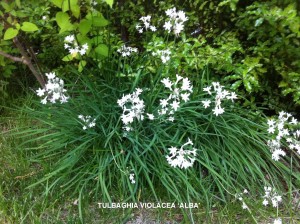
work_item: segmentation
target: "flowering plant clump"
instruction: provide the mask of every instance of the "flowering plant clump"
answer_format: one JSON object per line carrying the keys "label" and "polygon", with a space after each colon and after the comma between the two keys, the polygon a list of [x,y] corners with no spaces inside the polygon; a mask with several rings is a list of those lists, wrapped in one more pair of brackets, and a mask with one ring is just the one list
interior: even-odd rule
{"label": "flowering plant clump", "polygon": [[83,123],[83,130],[85,130],[89,128],[95,127],[96,123],[95,124],[96,119],[92,119],[92,117],[88,115],[88,116],[79,115],[78,117]]}
{"label": "flowering plant clump", "polygon": [[79,53],[81,55],[87,54],[86,53],[88,49],[88,44],[86,43],[84,44],[80,47],[75,39],[75,36],[73,35],[68,35],[70,36],[66,36],[64,42],[65,40],[64,48],[67,49],[68,49],[69,53],[74,57]]}
{"label": "flowering plant clump", "polygon": [[43,104],[46,104],[48,101],[52,103],[57,103],[55,102],[60,101],[60,103],[66,103],[69,97],[68,97],[64,94],[66,91],[66,89],[64,89],[64,81],[56,76],[54,72],[51,73],[46,73],[47,79],[48,77],[48,81],[47,83],[43,89],[40,88],[36,91],[38,96],[43,97],[45,98],[41,100],[42,105]]}
{"label": "flowering plant clump", "polygon": [[151,17],[149,14],[148,16],[142,17],[138,20],[142,21],[142,26],[141,24],[137,24],[136,26],[136,30],[137,29],[139,33],[143,33],[145,29],[146,32],[149,29],[154,32],[157,30],[155,26],[151,25],[150,24]]}
{"label": "flowering plant clump", "polygon": [[[236,93],[227,91],[228,90],[223,90],[223,87],[225,86],[221,86],[219,82],[214,82],[213,81],[212,86],[208,86],[203,89],[203,91],[207,92],[210,95],[212,95],[214,91],[216,93],[214,101],[215,107],[212,111],[217,116],[224,113],[225,112],[224,108],[221,107],[221,103],[223,99],[232,100],[237,99],[237,97]],[[204,108],[208,108],[212,102],[211,100],[207,99],[202,101]],[[212,89],[213,86],[213,91]]]}
{"label": "flowering plant clump", "polygon": [[300,143],[299,139],[300,135],[300,130],[295,130],[294,132],[293,127],[294,127],[299,124],[297,120],[291,114],[281,111],[279,114],[278,120],[273,119],[269,119],[268,122],[268,133],[273,134],[273,139],[272,139],[268,141],[268,145],[272,153],[272,157],[275,161],[279,161],[280,156],[285,156],[286,152],[282,150],[281,146],[281,142],[285,142],[288,144],[288,148],[292,150],[296,149],[298,154],[300,154]]}
{"label": "flowering plant clump", "polygon": [[278,207],[279,202],[283,201],[282,200],[282,197],[278,195],[278,193],[271,187],[264,187],[265,193],[266,194],[262,197],[264,198],[263,203],[264,206],[267,206],[269,203],[270,202],[272,203],[273,207]]}
{"label": "flowering plant clump", "polygon": [[122,57],[126,57],[131,55],[133,53],[137,53],[138,51],[138,49],[136,48],[131,47],[127,47],[124,45],[119,49],[116,51],[122,55]]}
{"label": "flowering plant clump", "polygon": [[183,23],[187,21],[188,19],[183,11],[179,10],[177,13],[175,6],[174,8],[169,9],[166,11],[166,15],[169,17],[167,21],[165,22],[163,26],[165,30],[169,33],[173,30],[174,34],[177,35],[184,29],[184,27]]}
{"label": "flowering plant clump", "polygon": [[123,129],[124,128],[127,132],[133,129],[129,126],[134,120],[135,117],[138,120],[143,120],[144,118],[144,112],[145,108],[144,101],[141,99],[139,97],[143,90],[139,88],[135,88],[137,89],[131,94],[128,94],[124,96],[120,99],[118,100],[118,104],[121,108],[122,106],[123,112],[121,118],[124,125]]}
{"label": "flowering plant clump", "polygon": [[[173,121],[174,119],[174,113],[180,108],[180,104],[184,101],[185,102],[189,101],[190,94],[194,91],[192,91],[192,86],[189,79],[176,74],[176,80],[177,81],[173,82],[168,78],[164,78],[164,79],[160,81],[164,84],[165,88],[169,89],[172,93],[165,99],[161,99],[160,102],[160,107],[161,107],[158,111],[159,116],[160,115],[166,115],[170,116],[168,120]],[[181,82],[181,87],[177,87],[179,82]]]}
{"label": "flowering plant clump", "polygon": [[169,148],[169,155],[167,156],[166,157],[169,164],[173,167],[177,167],[187,169],[185,168],[192,167],[195,160],[196,154],[197,149],[194,148],[190,149],[186,149],[187,146],[193,146],[193,143],[189,138],[188,141],[179,148],[173,147]]}

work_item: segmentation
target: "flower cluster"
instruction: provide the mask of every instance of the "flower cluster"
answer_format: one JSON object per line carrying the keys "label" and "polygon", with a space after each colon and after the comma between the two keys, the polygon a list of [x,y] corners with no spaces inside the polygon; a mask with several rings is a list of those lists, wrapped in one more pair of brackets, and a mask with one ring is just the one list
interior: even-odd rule
{"label": "flower cluster", "polygon": [[137,53],[138,51],[138,49],[136,48],[131,47],[127,47],[124,45],[119,49],[116,51],[119,53],[124,57],[130,56],[132,53]]}
{"label": "flower cluster", "polygon": [[138,24],[136,25],[136,29],[140,32],[138,33],[143,33],[144,31],[145,29],[145,31],[149,29],[154,32],[157,30],[155,26],[151,25],[150,24],[151,17],[149,14],[148,16],[142,17],[138,20],[142,21],[142,25]]}
{"label": "flower cluster", "polygon": [[[221,86],[219,82],[212,82],[212,86],[208,86],[203,89],[203,91],[207,92],[210,95],[212,95],[212,91],[216,93],[214,101],[215,107],[212,111],[217,116],[224,113],[224,108],[221,107],[221,103],[223,99],[232,100],[237,99],[237,95],[233,92],[230,92],[226,90],[223,90],[223,87],[225,86]],[[207,99],[202,101],[204,108],[208,108],[212,102],[212,101]],[[213,91],[212,89],[213,87]]]}
{"label": "flower cluster", "polygon": [[129,178],[129,179],[133,185],[134,184],[136,183],[135,178],[135,174],[134,173],[130,173]]}
{"label": "flower cluster", "polygon": [[138,88],[131,94],[128,94],[124,96],[120,99],[118,101],[118,105],[123,108],[123,113],[121,117],[121,118],[124,125],[124,130],[129,131],[133,129],[129,126],[134,120],[135,117],[138,120],[143,120],[144,118],[144,112],[145,108],[144,101],[138,97],[142,93],[142,89]]}
{"label": "flower cluster", "polygon": [[66,50],[67,48],[69,52],[72,56],[76,56],[79,53],[81,55],[87,54],[86,53],[88,49],[88,45],[87,43],[83,44],[80,48],[78,45],[74,35],[68,35],[70,36],[66,36],[64,41],[65,41],[64,47]]}
{"label": "flower cluster", "polygon": [[244,209],[248,209],[248,207],[246,203],[244,201],[243,196],[244,194],[248,194],[249,193],[247,189],[243,189],[245,190],[241,193],[236,194],[235,196],[238,200],[242,202],[242,208]]}
{"label": "flower cluster", "polygon": [[276,191],[271,187],[264,187],[265,193],[264,197],[263,195],[264,200],[263,201],[263,205],[266,206],[271,202],[273,207],[278,207],[278,203],[282,201],[282,197],[278,195]]}
{"label": "flower cluster", "polygon": [[268,141],[268,145],[272,153],[272,159],[276,161],[278,161],[280,157],[281,156],[285,156],[286,154],[281,148],[281,141],[287,142],[289,149],[294,150],[295,148],[300,155],[300,143],[299,139],[300,135],[300,130],[296,130],[296,131],[289,130],[289,127],[291,127],[299,124],[297,120],[290,114],[282,111],[279,114],[278,120],[273,119],[269,119],[268,122],[268,133],[272,134],[274,135],[273,139],[272,139]]}
{"label": "flower cluster", "polygon": [[67,102],[68,98],[64,93],[66,92],[66,89],[64,89],[64,81],[56,76],[54,72],[52,73],[46,73],[48,80],[44,88],[43,89],[39,88],[36,92],[38,96],[43,97],[44,97],[41,101],[42,104],[46,104],[48,101],[52,103],[57,103],[55,102],[60,101],[60,103],[64,103]]}
{"label": "flower cluster", "polygon": [[169,33],[173,30],[174,34],[177,35],[184,29],[184,27],[183,23],[187,21],[188,20],[184,12],[180,10],[177,13],[175,6],[174,8],[168,9],[166,12],[166,14],[169,18],[165,23],[163,26],[165,30]]}
{"label": "flower cluster", "polygon": [[92,117],[88,115],[88,116],[79,115],[78,117],[83,123],[83,130],[85,130],[89,128],[95,127],[96,123],[95,124],[96,119],[92,119]]}
{"label": "flower cluster", "polygon": [[189,138],[188,141],[179,148],[173,147],[169,148],[169,155],[167,156],[166,157],[169,164],[173,167],[177,167],[186,169],[187,168],[192,166],[195,160],[196,154],[197,149],[189,147],[188,149],[185,149],[185,147],[190,146],[188,145],[193,146],[193,143]]}
{"label": "flower cluster", "polygon": [[[161,115],[166,115],[170,116],[168,120],[173,121],[174,119],[173,115],[178,109],[179,108],[182,101],[187,102],[189,99],[189,97],[192,92],[192,86],[188,78],[184,78],[176,73],[176,80],[175,82],[171,82],[169,78],[164,78],[161,82],[164,84],[165,88],[170,89],[171,93],[168,98],[164,99],[161,99],[160,102],[161,109],[158,110],[158,114]],[[181,82],[181,87],[177,87],[179,82]]]}
{"label": "flower cluster", "polygon": [[164,64],[168,61],[170,60],[171,51],[168,49],[164,50],[157,50],[151,54],[154,56],[159,56]]}

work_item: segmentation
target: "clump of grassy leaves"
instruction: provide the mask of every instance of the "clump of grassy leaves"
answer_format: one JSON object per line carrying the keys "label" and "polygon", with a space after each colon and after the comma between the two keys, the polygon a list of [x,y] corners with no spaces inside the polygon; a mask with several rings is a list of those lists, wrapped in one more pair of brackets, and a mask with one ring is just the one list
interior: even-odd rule
{"label": "clump of grassy leaves", "polygon": [[[264,185],[270,183],[280,189],[283,187],[282,176],[291,175],[286,165],[272,161],[269,149],[266,144],[268,137],[265,133],[266,127],[260,123],[261,119],[238,106],[227,105],[225,114],[217,117],[208,109],[204,109],[201,103],[203,99],[202,84],[198,81],[194,83],[194,91],[190,101],[184,104],[176,113],[174,122],[168,122],[158,119],[152,121],[146,120],[134,123],[134,130],[125,137],[120,118],[121,110],[116,101],[124,94],[133,92],[134,88],[139,87],[145,90],[142,96],[146,105],[146,110],[156,110],[160,97],[165,96],[160,81],[163,75],[159,74],[154,75],[148,74],[144,76],[138,75],[133,79],[114,79],[111,73],[109,80],[104,77],[90,79],[80,76],[76,84],[67,86],[70,97],[69,102],[64,104],[52,104],[42,105],[37,97],[33,107],[25,107],[24,111],[32,121],[31,126],[18,131],[18,135],[23,139],[23,146],[36,145],[29,149],[35,153],[29,161],[49,164],[52,168],[32,186],[41,184],[45,186],[45,194],[49,195],[58,190],[62,194],[66,192],[73,192],[73,196],[78,198],[80,215],[82,219],[82,209],[84,198],[89,197],[96,202],[120,202],[151,201],[188,202],[199,202],[205,204],[208,211],[216,201],[227,202],[233,199],[234,194],[245,188],[251,191],[262,191]],[[198,149],[196,162],[193,167],[185,170],[171,167],[166,161],[167,149],[172,146],[179,146],[186,142],[187,138],[193,139],[194,147]],[[82,130],[82,124],[78,118],[78,114],[89,115],[96,118],[96,128]],[[135,174],[136,183],[132,184],[129,178],[130,172]]]}

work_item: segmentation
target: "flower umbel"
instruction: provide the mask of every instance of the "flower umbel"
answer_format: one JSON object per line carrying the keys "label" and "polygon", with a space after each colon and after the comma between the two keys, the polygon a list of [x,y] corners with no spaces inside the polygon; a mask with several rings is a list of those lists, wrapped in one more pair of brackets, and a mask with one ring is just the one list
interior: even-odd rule
{"label": "flower umbel", "polygon": [[96,123],[95,124],[96,119],[92,119],[92,117],[88,115],[88,116],[79,115],[78,117],[83,123],[83,130],[85,130],[89,128],[95,127]]}
{"label": "flower umbel", "polygon": [[132,94],[128,94],[124,96],[120,99],[118,100],[118,104],[123,110],[121,117],[124,126],[123,128],[127,131],[133,130],[130,126],[130,125],[134,120],[135,117],[138,120],[143,120],[144,118],[144,112],[145,108],[144,101],[138,97],[142,93],[142,89],[136,88],[136,89]]}
{"label": "flower umbel", "polygon": [[[215,97],[214,101],[215,107],[212,111],[217,116],[224,113],[225,111],[223,107],[221,107],[221,101],[225,99],[233,101],[235,99],[237,99],[237,95],[233,92],[229,92],[229,91],[223,89],[223,85],[222,87],[219,82],[214,82],[213,81],[212,86],[208,86],[203,89],[203,91],[207,92],[207,94],[211,95],[214,93],[216,94]],[[211,100],[207,100],[207,99],[202,101],[204,108],[208,108],[212,102]],[[213,87],[213,91],[212,89]]]}
{"label": "flower umbel", "polygon": [[55,102],[60,101],[60,103],[66,103],[69,97],[68,97],[64,94],[66,91],[66,89],[64,89],[64,81],[56,76],[54,72],[50,73],[46,73],[48,80],[44,88],[43,89],[39,88],[40,89],[36,90],[37,95],[41,97],[45,97],[41,101],[42,104],[46,104],[48,101],[52,103],[57,103]]}
{"label": "flower umbel", "polygon": [[80,47],[77,42],[74,35],[68,35],[70,36],[66,36],[64,42],[65,40],[64,48],[67,49],[68,49],[69,53],[74,57],[79,53],[81,55],[87,54],[86,53],[88,49],[88,44],[86,43],[84,44]]}
{"label": "flower umbel", "polygon": [[188,141],[179,148],[173,147],[169,148],[169,155],[167,156],[166,157],[169,164],[173,167],[177,167],[186,169],[187,168],[193,166],[194,160],[195,162],[196,153],[197,149],[190,147],[187,146],[193,146],[193,143],[189,138]]}
{"label": "flower umbel", "polygon": [[[190,80],[179,75],[176,75],[176,81],[172,82],[169,78],[165,78],[161,80],[161,81],[167,89],[171,91],[171,94],[165,99],[161,99],[160,102],[160,107],[161,107],[158,111],[159,116],[160,115],[165,115],[170,116],[168,120],[173,121],[174,119],[173,114],[180,108],[180,104],[184,101],[185,102],[189,101],[189,97],[193,90],[192,91],[192,86]],[[179,86],[179,82],[181,83],[181,87]]]}
{"label": "flower umbel", "polygon": [[117,52],[121,54],[123,58],[124,57],[127,57],[131,55],[133,53],[137,53],[138,51],[138,49],[136,48],[130,47],[126,47],[124,44],[122,47],[117,50]]}
{"label": "flower umbel", "polygon": [[287,144],[289,149],[292,150],[297,150],[297,153],[300,154],[300,141],[299,139],[300,135],[300,130],[295,129],[295,127],[299,124],[297,120],[290,114],[283,111],[282,110],[279,114],[278,119],[270,119],[267,121],[268,125],[268,133],[272,135],[272,139],[268,141],[268,145],[272,154],[272,159],[276,161],[280,160],[280,156],[285,156],[286,153],[281,147],[282,142]]}
{"label": "flower umbel", "polygon": [[278,195],[278,193],[271,187],[264,187],[265,193],[264,197],[263,195],[264,200],[263,201],[263,205],[266,206],[271,202],[273,207],[278,207],[279,202],[283,201],[282,200],[282,197]]}

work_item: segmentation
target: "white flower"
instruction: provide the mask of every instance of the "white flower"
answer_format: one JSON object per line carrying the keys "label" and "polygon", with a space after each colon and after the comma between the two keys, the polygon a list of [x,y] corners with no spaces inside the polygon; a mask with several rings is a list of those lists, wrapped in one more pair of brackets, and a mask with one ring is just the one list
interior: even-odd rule
{"label": "white flower", "polygon": [[208,87],[203,88],[203,91],[207,92],[210,96],[212,94],[211,91],[212,86],[208,86]]}
{"label": "white flower", "polygon": [[43,20],[47,20],[47,16],[43,16],[42,18]]}
{"label": "white flower", "polygon": [[246,202],[243,202],[242,207],[244,209],[248,209],[248,206],[244,203]]}
{"label": "white flower", "polygon": [[171,105],[175,112],[176,111],[177,111],[180,106],[179,107],[179,102],[177,101],[173,101]]}
{"label": "white flower", "polygon": [[282,222],[281,218],[278,218],[274,220],[273,224],[282,224]]}
{"label": "white flower", "polygon": [[169,34],[171,31],[172,25],[170,21],[168,21],[166,22],[165,23],[163,26],[166,31],[168,31]]}
{"label": "white flower", "polygon": [[45,89],[43,89],[39,88],[36,92],[37,92],[37,95],[41,97],[42,96],[45,94]]}
{"label": "white flower", "polygon": [[169,78],[165,78],[160,81],[164,84],[165,87],[170,89],[171,90],[172,90],[172,86],[173,84],[170,80]]}
{"label": "white flower", "polygon": [[224,113],[224,109],[220,107],[217,107],[212,110],[213,111],[213,115],[214,114],[217,116]]}
{"label": "white flower", "polygon": [[187,102],[189,99],[190,93],[184,93],[180,95],[182,96],[181,97],[184,102]]}
{"label": "white flower", "polygon": [[75,36],[74,35],[70,35],[65,37],[65,42],[70,43],[71,43],[75,40]]}
{"label": "white flower", "polygon": [[181,89],[185,91],[189,91],[192,92],[192,87],[190,82],[188,78],[183,78],[182,82],[182,86]]}
{"label": "white flower", "polygon": [[275,132],[275,128],[274,127],[270,127],[268,130],[269,133],[273,134]]}
{"label": "white flower", "polygon": [[264,199],[263,201],[263,205],[266,206],[268,205],[268,200]]}
{"label": "white flower", "polygon": [[204,100],[203,102],[202,100],[202,105],[203,103],[204,108],[208,108],[210,106],[211,102],[210,100]]}
{"label": "white flower", "polygon": [[148,119],[150,120],[154,120],[154,115],[152,114],[148,114],[147,112]]}

